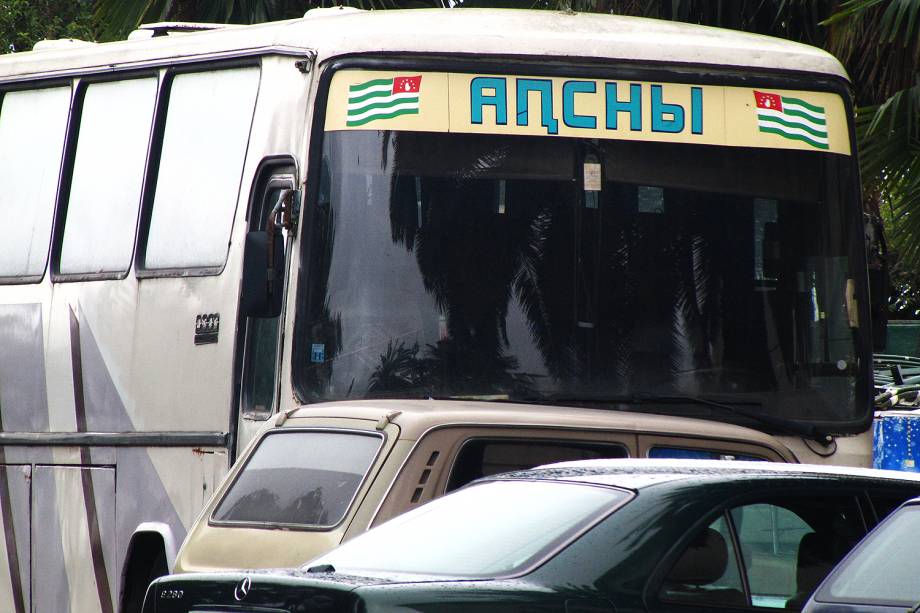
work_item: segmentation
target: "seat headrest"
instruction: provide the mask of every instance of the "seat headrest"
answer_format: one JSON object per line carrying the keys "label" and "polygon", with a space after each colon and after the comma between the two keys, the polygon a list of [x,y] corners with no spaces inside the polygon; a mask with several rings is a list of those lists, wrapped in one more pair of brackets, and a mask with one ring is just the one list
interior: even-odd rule
{"label": "seat headrest", "polygon": [[812,591],[817,585],[830,571],[836,562],[835,545],[833,537],[827,534],[813,532],[803,536],[799,544],[796,571],[797,591]]}
{"label": "seat headrest", "polygon": [[694,539],[671,570],[667,578],[668,582],[690,585],[703,585],[713,583],[719,579],[726,571],[728,560],[728,550],[724,537],[718,532],[711,528],[707,528]]}

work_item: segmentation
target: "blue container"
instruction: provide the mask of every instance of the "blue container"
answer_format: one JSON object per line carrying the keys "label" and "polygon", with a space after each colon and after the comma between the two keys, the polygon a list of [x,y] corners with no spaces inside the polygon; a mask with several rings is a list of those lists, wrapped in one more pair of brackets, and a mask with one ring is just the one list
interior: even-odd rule
{"label": "blue container", "polygon": [[884,469],[914,472],[920,472],[920,412],[906,411],[888,411],[877,413],[873,425],[873,467]]}

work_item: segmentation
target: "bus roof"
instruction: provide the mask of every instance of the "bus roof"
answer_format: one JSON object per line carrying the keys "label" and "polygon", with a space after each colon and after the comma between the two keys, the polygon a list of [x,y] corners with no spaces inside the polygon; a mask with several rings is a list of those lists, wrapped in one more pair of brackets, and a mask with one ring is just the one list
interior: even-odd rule
{"label": "bus roof", "polygon": [[772,37],[661,20],[588,13],[503,9],[433,9],[366,11],[350,9],[321,9],[309,11],[304,18],[251,26],[219,29],[63,49],[59,48],[0,56],[0,82],[41,78],[60,74],[106,72],[121,68],[266,53],[316,53],[319,61],[354,53],[424,53],[535,57],[585,58],[807,72],[848,78],[842,66],[833,56],[817,48]]}

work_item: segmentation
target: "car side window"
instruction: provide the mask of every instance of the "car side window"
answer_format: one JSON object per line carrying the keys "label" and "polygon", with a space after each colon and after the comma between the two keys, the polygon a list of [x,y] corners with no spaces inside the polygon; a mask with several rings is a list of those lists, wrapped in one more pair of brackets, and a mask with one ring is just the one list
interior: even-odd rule
{"label": "car side window", "polygon": [[668,573],[660,593],[661,600],[696,605],[746,606],[747,601],[740,576],[739,566],[728,523],[723,515],[697,534]]}
{"label": "car side window", "polygon": [[910,496],[906,493],[900,493],[896,494],[887,492],[874,492],[870,491],[869,494],[872,505],[876,515],[876,520],[880,521],[884,519],[899,506],[906,501]]}
{"label": "car side window", "polygon": [[790,497],[738,506],[718,518],[696,536],[669,572],[659,594],[662,600],[682,604],[799,610],[820,582],[865,533],[865,528],[855,496]]}
{"label": "car side window", "polygon": [[730,513],[737,535],[751,596],[751,603],[753,607],[782,608],[799,610],[823,578],[866,532],[855,497],[845,496],[815,496],[807,498],[789,498],[735,507]]}

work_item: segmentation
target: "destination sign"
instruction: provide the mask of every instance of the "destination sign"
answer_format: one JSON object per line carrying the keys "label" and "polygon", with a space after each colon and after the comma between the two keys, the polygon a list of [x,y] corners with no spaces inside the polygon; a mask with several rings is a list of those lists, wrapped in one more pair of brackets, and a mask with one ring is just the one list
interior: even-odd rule
{"label": "destination sign", "polygon": [[325,126],[325,130],[398,130],[591,138],[809,150],[851,154],[844,102],[833,93],[761,88],[747,88],[644,81],[449,73],[342,70],[333,75]]}

